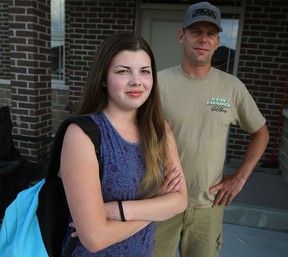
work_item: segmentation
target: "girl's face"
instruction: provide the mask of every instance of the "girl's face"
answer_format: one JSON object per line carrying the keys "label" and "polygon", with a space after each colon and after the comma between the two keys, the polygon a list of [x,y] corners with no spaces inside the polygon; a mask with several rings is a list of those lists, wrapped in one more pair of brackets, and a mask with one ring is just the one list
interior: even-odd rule
{"label": "girl's face", "polygon": [[108,103],[107,108],[111,110],[111,108],[120,110],[129,111],[138,109],[147,99],[151,91],[153,84],[151,61],[149,56],[144,50],[132,51],[125,50],[116,55],[112,60],[109,67],[107,77],[107,81]]}

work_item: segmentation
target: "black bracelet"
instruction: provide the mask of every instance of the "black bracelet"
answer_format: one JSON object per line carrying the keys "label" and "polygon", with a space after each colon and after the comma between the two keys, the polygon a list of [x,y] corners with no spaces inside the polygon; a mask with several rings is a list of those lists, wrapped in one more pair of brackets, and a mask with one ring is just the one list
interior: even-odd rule
{"label": "black bracelet", "polygon": [[118,203],[120,214],[121,219],[124,223],[126,221],[123,209],[122,202],[120,201],[118,201]]}

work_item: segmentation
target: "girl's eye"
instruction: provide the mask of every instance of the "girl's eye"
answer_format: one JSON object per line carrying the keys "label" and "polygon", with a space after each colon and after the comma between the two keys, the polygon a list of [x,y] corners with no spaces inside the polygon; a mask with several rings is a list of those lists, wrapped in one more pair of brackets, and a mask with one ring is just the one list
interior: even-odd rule
{"label": "girl's eye", "polygon": [[118,70],[117,73],[120,74],[124,74],[128,73],[128,70]]}
{"label": "girl's eye", "polygon": [[150,74],[152,72],[149,70],[142,70],[141,73],[146,74]]}

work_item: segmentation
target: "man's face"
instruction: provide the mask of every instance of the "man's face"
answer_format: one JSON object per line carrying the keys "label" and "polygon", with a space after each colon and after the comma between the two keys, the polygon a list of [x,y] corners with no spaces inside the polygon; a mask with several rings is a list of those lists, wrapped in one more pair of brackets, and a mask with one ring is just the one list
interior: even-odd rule
{"label": "man's face", "polygon": [[183,45],[184,53],[184,59],[191,64],[200,66],[211,65],[211,60],[213,55],[219,44],[219,38],[218,31],[217,27],[213,24],[208,22],[200,22],[193,24],[187,28],[179,31],[178,37],[179,43]]}

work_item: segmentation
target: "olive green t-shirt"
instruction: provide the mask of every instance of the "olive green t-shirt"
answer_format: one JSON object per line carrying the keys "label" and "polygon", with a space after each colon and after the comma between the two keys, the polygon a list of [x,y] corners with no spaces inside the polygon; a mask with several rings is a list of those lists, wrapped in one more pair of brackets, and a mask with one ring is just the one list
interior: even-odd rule
{"label": "olive green t-shirt", "polygon": [[226,148],[230,124],[237,125],[247,132],[252,133],[256,131],[264,125],[266,121],[260,112],[255,102],[243,83],[236,77],[214,68],[205,76],[199,79],[194,79],[185,74],[180,65],[158,72],[158,79],[160,90],[160,94],[165,118],[172,128],[175,136],[182,165],[187,181],[189,200],[188,207],[211,207],[216,195],[209,195],[209,188],[222,180],[223,176],[223,169],[226,153]]}

